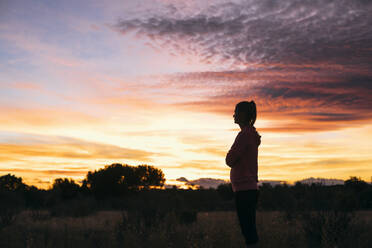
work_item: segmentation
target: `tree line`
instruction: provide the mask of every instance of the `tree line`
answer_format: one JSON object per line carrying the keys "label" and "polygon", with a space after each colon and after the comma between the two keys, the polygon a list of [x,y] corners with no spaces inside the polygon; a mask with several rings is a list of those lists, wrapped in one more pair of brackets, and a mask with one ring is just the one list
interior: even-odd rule
{"label": "tree line", "polygon": [[[133,166],[125,164],[114,163],[98,170],[88,172],[81,185],[72,179],[66,178],[56,178],[51,187],[46,190],[25,184],[21,177],[9,174],[0,176],[0,212],[18,209],[48,209],[56,215],[84,215],[99,209],[137,209],[153,208],[163,212],[179,210],[208,211],[229,210],[235,210],[232,188],[230,183],[222,184],[216,189],[211,188],[207,189],[201,188],[195,190],[174,188],[164,189],[165,180],[163,172],[159,169],[148,165]],[[340,211],[366,209],[372,209],[372,185],[356,177],[352,177],[342,185],[327,186],[319,184],[307,184],[297,183],[291,186],[285,184],[273,186],[269,184],[260,185],[258,206],[258,210],[277,210],[291,212],[307,210],[335,209]]]}
{"label": "tree line", "polygon": [[[73,229],[59,240],[59,233],[51,231],[47,225],[41,232],[40,225],[33,225],[20,229],[22,223],[28,218],[36,223],[47,223],[53,217],[78,217],[90,215],[100,218],[95,212],[101,210],[114,210],[121,213],[122,218],[114,229],[115,237],[118,243],[122,244],[131,235],[137,235],[138,240],[142,241],[165,226],[167,237],[179,228],[184,227],[188,230],[191,226],[184,226],[197,222],[198,212],[207,211],[235,211],[234,194],[230,183],[220,184],[217,189],[211,188],[188,189],[170,188],[164,188],[165,181],[163,172],[159,169],[146,165],[132,166],[115,163],[98,170],[88,172],[83,181],[79,184],[70,178],[56,178],[49,189],[41,189],[25,184],[22,178],[9,174],[0,176],[0,246],[9,247],[20,240],[37,234],[42,242],[63,242],[72,235],[81,238],[81,231]],[[269,211],[267,216],[271,215],[270,211],[279,211],[275,220],[285,223],[283,231],[288,232],[288,227],[302,228],[300,232],[309,247],[324,247],[331,241],[332,247],[339,247],[347,241],[349,236],[354,245],[355,241],[368,243],[368,232],[369,226],[362,222],[357,222],[355,210],[372,210],[372,185],[356,177],[351,177],[342,185],[327,186],[320,184],[309,184],[297,183],[292,186],[284,184],[273,186],[269,184],[264,184],[259,188],[258,211]],[[85,243],[98,235],[95,230],[92,236],[86,236]],[[112,232],[108,231],[107,237],[112,237]],[[269,226],[274,223],[269,222],[264,226]],[[172,242],[170,237],[166,242]],[[262,217],[267,213],[260,213]]]}

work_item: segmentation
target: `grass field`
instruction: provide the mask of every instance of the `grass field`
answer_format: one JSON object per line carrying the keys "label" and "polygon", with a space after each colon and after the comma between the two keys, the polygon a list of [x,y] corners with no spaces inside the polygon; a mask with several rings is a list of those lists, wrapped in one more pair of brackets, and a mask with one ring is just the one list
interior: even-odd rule
{"label": "grass field", "polygon": [[[65,247],[154,247],[175,247],[180,248],[198,247],[209,248],[229,247],[233,248],[244,247],[243,241],[235,212],[201,212],[197,214],[197,220],[192,223],[181,223],[175,214],[168,214],[162,218],[152,217],[152,221],[148,222],[140,215],[134,213],[130,214],[118,211],[101,211],[85,217],[53,217],[46,211],[22,211],[11,224],[0,230],[0,247],[52,248]],[[372,211],[360,211],[353,214],[351,219],[346,219],[341,216],[329,214],[322,215],[316,214],[306,219],[295,216],[289,219],[285,213],[277,212],[257,212],[257,224],[262,248],[268,247],[350,247],[357,248],[372,247]],[[322,227],[318,228],[319,220],[323,220]]]}

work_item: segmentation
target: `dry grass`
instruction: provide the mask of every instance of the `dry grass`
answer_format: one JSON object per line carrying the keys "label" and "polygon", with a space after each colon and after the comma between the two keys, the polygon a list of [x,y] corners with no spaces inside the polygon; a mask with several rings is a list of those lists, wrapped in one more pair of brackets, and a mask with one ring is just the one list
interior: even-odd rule
{"label": "dry grass", "polygon": [[[191,224],[181,224],[175,215],[169,214],[164,219],[160,219],[151,226],[145,226],[138,215],[126,215],[119,211],[101,211],[87,217],[51,217],[47,211],[37,213],[29,211],[24,211],[16,217],[15,222],[0,231],[0,247],[13,247],[42,248],[51,247],[55,248],[62,247],[144,247],[173,247],[182,248],[197,247],[210,248],[229,247],[234,248],[245,247],[235,212],[198,212],[197,221]],[[281,212],[257,212],[257,224],[262,248],[269,247],[306,247],[306,236],[302,228],[302,223],[299,219],[287,220]],[[368,211],[356,213],[351,224],[348,234],[355,237],[345,237],[345,240],[355,239],[355,247],[370,247],[370,234],[372,219],[372,212]],[[320,247],[332,247],[324,244]]]}

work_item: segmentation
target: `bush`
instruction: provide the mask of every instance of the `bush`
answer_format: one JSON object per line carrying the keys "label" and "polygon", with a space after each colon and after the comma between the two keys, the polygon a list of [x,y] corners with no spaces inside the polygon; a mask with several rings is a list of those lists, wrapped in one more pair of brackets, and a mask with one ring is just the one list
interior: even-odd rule
{"label": "bush", "polygon": [[19,210],[17,209],[12,208],[8,208],[0,207],[0,230],[5,227],[8,226],[14,222],[16,218],[16,216],[19,212]]}
{"label": "bush", "polygon": [[349,231],[351,222],[353,216],[352,212],[330,210],[326,211],[322,211],[304,212],[301,214],[301,218],[303,230],[307,241],[308,247],[340,247],[340,245],[345,243],[346,237]]}

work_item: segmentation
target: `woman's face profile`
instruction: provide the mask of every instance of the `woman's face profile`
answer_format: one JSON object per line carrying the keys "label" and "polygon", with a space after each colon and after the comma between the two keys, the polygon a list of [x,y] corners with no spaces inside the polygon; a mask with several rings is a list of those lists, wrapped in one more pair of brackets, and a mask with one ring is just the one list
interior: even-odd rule
{"label": "woman's face profile", "polygon": [[234,121],[234,123],[238,124],[242,124],[245,123],[246,119],[244,113],[237,111],[237,110],[236,108],[233,115]]}

